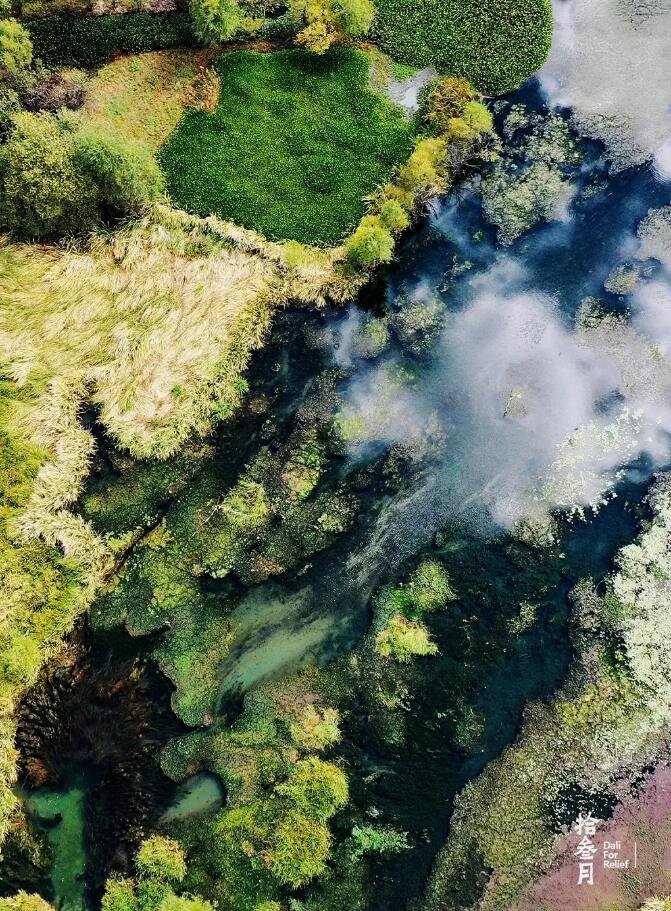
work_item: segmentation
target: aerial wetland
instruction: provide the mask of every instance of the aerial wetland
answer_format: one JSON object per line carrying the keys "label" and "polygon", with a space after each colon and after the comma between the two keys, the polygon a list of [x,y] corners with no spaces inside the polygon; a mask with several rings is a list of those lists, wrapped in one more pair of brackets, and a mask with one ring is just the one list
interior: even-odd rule
{"label": "aerial wetland", "polygon": [[117,0],[0,0],[0,773],[0,911],[669,911],[671,907],[671,406],[671,8],[661,0],[445,0],[190,0]]}

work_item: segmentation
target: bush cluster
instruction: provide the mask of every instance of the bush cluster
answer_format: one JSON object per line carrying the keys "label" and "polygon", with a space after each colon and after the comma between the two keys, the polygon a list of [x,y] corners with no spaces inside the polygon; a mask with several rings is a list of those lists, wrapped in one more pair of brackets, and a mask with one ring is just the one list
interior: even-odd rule
{"label": "bush cluster", "polygon": [[9,232],[24,236],[37,237],[74,233],[111,218],[135,212],[146,202],[157,197],[162,190],[163,178],[153,157],[142,145],[104,131],[72,128],[52,114],[20,112],[11,117],[12,129],[10,137],[0,148],[0,225]]}
{"label": "bush cluster", "polygon": [[241,23],[242,16],[237,0],[191,0],[190,10],[193,21],[193,29],[198,39],[207,44],[213,44],[226,40],[232,36]]}
{"label": "bush cluster", "polygon": [[442,608],[456,597],[443,565],[435,560],[425,560],[417,568],[405,586],[391,587],[383,590],[377,601],[374,627],[376,652],[383,657],[406,663],[416,656],[436,654],[437,649],[422,618],[424,614]]}
{"label": "bush cluster", "polygon": [[33,45],[34,56],[41,59],[44,64],[55,67],[70,66],[89,68],[97,67],[117,53],[135,53],[172,47],[193,45],[196,41],[190,16],[185,13],[145,13],[139,12],[120,15],[105,15],[76,18],[72,17],[53,16],[29,20],[25,24]]}
{"label": "bush cluster", "polygon": [[107,882],[101,905],[103,911],[159,911],[210,911],[214,911],[213,906],[199,896],[190,895],[178,896],[174,890],[186,875],[186,865],[184,855],[178,843],[163,836],[155,835],[145,839],[134,858],[138,877],[112,877]]}
{"label": "bush cluster", "polygon": [[372,35],[382,49],[399,62],[419,66],[434,65],[452,74],[465,77],[480,91],[489,95],[503,94],[518,87],[542,65],[550,48],[552,32],[552,14],[549,0],[425,0],[421,3],[411,0],[376,0],[377,14],[372,27]]}
{"label": "bush cluster", "polygon": [[417,138],[411,155],[397,170],[390,181],[381,187],[373,200],[369,211],[346,241],[345,246],[350,263],[356,268],[367,269],[392,259],[396,235],[408,226],[412,216],[432,197],[445,191],[454,177],[459,174],[465,163],[491,160],[495,153],[490,146],[495,143],[492,115],[479,99],[479,95],[467,81],[457,77],[444,77],[436,82],[423,110],[424,134]]}
{"label": "bush cluster", "polygon": [[340,43],[352,38],[360,38],[368,32],[373,19],[375,10],[371,0],[290,0],[290,10],[297,32],[296,42],[316,54],[322,54],[335,44]]}

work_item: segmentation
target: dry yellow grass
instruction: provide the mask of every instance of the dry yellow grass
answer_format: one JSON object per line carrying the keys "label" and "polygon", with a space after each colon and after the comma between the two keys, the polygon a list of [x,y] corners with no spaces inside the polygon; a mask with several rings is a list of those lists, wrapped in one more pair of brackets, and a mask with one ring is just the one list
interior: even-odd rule
{"label": "dry yellow grass", "polygon": [[[44,418],[51,385],[56,381],[71,390],[72,400],[89,402],[99,407],[101,421],[120,445],[139,457],[168,457],[192,434],[208,432],[213,420],[228,413],[239,402],[241,374],[253,349],[260,345],[276,308],[292,298],[321,305],[325,295],[347,297],[354,291],[359,279],[349,279],[337,269],[341,251],[320,251],[314,258],[296,245],[269,244],[261,236],[216,219],[203,220],[158,205],[148,216],[114,234],[94,236],[82,251],[31,245],[7,245],[0,250],[0,360],[13,381],[43,384],[45,398],[34,409],[38,425]],[[32,436],[40,438],[39,426]]]}
{"label": "dry yellow grass", "polygon": [[180,121],[187,106],[212,105],[212,94],[218,95],[218,81],[213,70],[207,68],[213,51],[205,49],[150,52],[121,57],[102,67],[89,83],[84,111],[88,121],[111,128],[125,137],[142,141],[153,151],[157,151]]}
{"label": "dry yellow grass", "polygon": [[234,404],[237,397],[235,381],[251,349],[259,344],[279,295],[278,271],[272,262],[218,242],[222,248],[212,252],[205,237],[190,236],[147,220],[109,237],[97,236],[83,253],[20,245],[3,249],[4,267],[0,279],[0,358],[12,379],[20,383],[40,377],[66,383],[75,397],[84,397],[101,408],[101,419],[119,443],[141,457],[170,455],[191,431],[207,430],[215,409]]}

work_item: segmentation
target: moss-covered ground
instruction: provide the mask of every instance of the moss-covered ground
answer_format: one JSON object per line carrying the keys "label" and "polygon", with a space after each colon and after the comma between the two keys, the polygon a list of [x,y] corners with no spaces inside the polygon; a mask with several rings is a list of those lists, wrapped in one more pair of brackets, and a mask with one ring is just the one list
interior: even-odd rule
{"label": "moss-covered ground", "polygon": [[368,88],[369,59],[360,51],[341,49],[320,57],[297,50],[263,54],[251,51],[236,51],[221,56],[214,65],[222,85],[219,105],[214,112],[189,111],[160,154],[173,204],[201,215],[213,213],[276,239],[287,238],[306,243],[326,245],[338,242],[355,227],[365,210],[364,198],[388,179],[394,167],[407,158],[411,150],[413,127],[400,109]]}

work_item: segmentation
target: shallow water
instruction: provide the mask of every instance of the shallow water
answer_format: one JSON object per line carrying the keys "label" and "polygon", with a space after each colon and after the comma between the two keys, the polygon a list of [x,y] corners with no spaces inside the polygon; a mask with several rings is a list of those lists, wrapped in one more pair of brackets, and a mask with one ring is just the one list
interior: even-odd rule
{"label": "shallow water", "polygon": [[159,825],[166,825],[176,820],[181,820],[215,810],[223,804],[225,799],[224,789],[216,776],[206,773],[199,773],[186,780],[178,787],[171,805],[161,817],[159,821]]}
{"label": "shallow water", "polygon": [[54,907],[61,911],[75,911],[85,906],[86,845],[85,841],[86,819],[85,807],[87,791],[91,784],[85,770],[75,770],[63,790],[44,789],[27,794],[27,808],[37,821],[39,827],[47,833],[47,840],[53,851],[53,862],[50,873]]}

